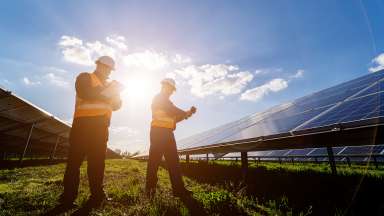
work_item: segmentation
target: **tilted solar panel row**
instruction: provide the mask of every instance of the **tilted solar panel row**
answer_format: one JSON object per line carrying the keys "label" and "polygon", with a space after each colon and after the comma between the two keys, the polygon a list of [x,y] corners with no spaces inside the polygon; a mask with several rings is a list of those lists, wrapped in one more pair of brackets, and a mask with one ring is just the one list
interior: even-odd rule
{"label": "tilted solar panel row", "polygon": [[[69,144],[68,142],[71,125],[61,120],[44,110],[38,107],[24,99],[4,89],[0,88],[0,157],[4,157],[6,155],[22,154],[26,156],[31,155],[43,155],[48,156],[53,153],[57,156],[65,157],[68,150]],[[110,156],[118,156],[108,148],[107,155]]]}
{"label": "tilted solar panel row", "polygon": [[179,141],[179,149],[186,149],[209,145],[265,136],[288,133],[331,125],[365,120],[370,119],[379,119],[384,117],[384,108],[383,104],[384,94],[384,70],[379,72],[373,73],[303,97],[288,103],[283,104],[261,113],[257,113],[239,120],[205,132],[190,137]]}
{"label": "tilted solar panel row", "polygon": [[[248,152],[248,156],[253,157],[277,157],[275,158],[282,157],[308,157],[309,160],[312,157],[318,157],[323,156],[326,158],[328,157],[327,148],[307,148],[305,149],[296,149],[276,150]],[[369,145],[367,146],[355,146],[337,147],[333,147],[333,151],[335,156],[356,156],[360,155],[364,158],[370,155],[380,155],[384,156],[384,145]],[[224,156],[228,157],[238,157],[241,155],[238,153],[231,153]]]}

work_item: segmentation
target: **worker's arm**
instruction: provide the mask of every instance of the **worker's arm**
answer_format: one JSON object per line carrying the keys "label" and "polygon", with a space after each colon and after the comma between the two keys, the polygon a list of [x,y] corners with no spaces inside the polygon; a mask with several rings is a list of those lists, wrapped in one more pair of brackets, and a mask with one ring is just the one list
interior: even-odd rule
{"label": "worker's arm", "polygon": [[91,79],[90,75],[86,73],[82,73],[80,74],[79,74],[76,80],[75,86],[77,95],[81,98],[87,100],[103,100],[108,101],[108,98],[107,98],[100,93],[105,89],[102,87],[96,87],[92,86]]}
{"label": "worker's arm", "polygon": [[182,120],[187,116],[187,112],[177,107],[168,99],[158,95],[158,96],[155,97],[152,104],[152,109],[160,109],[167,113],[168,116],[171,116],[175,118],[177,122],[181,121]]}
{"label": "worker's arm", "polygon": [[181,121],[189,118],[190,117],[196,112],[196,108],[193,106],[189,109],[191,110],[185,111],[185,116],[180,116],[180,118],[176,118],[176,121],[177,123]]}

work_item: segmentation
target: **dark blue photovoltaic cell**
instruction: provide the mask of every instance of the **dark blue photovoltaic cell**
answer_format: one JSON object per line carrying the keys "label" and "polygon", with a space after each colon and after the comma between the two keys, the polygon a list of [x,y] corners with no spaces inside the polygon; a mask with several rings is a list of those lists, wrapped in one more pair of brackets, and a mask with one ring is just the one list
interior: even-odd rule
{"label": "dark blue photovoltaic cell", "polygon": [[231,135],[236,133],[241,130],[255,124],[261,120],[265,118],[265,116],[269,115],[280,110],[284,109],[288,106],[283,104],[284,105],[277,106],[266,112],[258,113],[228,124],[210,130],[205,132],[201,133],[195,135],[182,140],[178,142],[178,146],[182,148],[194,147],[198,145],[201,146],[216,143],[221,140]]}
{"label": "dark blue photovoltaic cell", "polygon": [[[374,94],[383,90],[384,80],[378,84],[374,84],[384,78],[384,71],[380,71],[341,84],[318,92],[298,99],[290,103],[280,105],[261,113],[257,113],[239,120],[178,141],[178,145],[179,149],[183,149],[239,140],[289,132],[294,130],[298,130],[318,127],[332,124],[359,120],[381,116],[384,114],[384,108],[382,104],[383,98],[382,94]],[[322,114],[328,110],[331,110],[325,114]]]}
{"label": "dark blue photovoltaic cell", "polygon": [[[283,111],[279,113],[272,117],[266,119],[256,124],[222,140],[222,142],[227,142],[242,139],[252,138],[255,137],[271,135],[276,134],[287,132],[293,129],[298,126],[302,123],[326,110],[326,108],[321,108],[319,109],[306,111],[306,112],[295,114],[290,115],[288,111]],[[294,112],[292,110],[289,111]]]}
{"label": "dark blue photovoltaic cell", "polygon": [[355,146],[347,147],[344,151],[340,152],[340,155],[350,155],[367,154],[379,154],[384,150],[384,146],[383,145],[380,145],[376,146]]}
{"label": "dark blue photovoltaic cell", "polygon": [[276,150],[272,151],[269,151],[269,153],[265,155],[268,156],[272,156],[274,157],[278,156],[282,156],[286,155],[289,150]]}
{"label": "dark blue photovoltaic cell", "polygon": [[369,95],[347,101],[332,110],[326,114],[307,124],[299,129],[305,129],[312,128],[334,124],[338,123],[342,123],[361,120],[375,117],[379,117],[383,109],[383,105],[382,101],[384,100],[384,92],[380,92],[382,93],[378,93],[371,95]]}
{"label": "dark blue photovoltaic cell", "polygon": [[[356,156],[361,155],[361,157],[354,157],[348,158],[352,161],[365,161],[369,159],[366,155],[374,154],[377,155],[384,155],[384,145],[376,145],[374,146],[370,145],[367,146],[357,146],[337,147],[333,147],[332,149],[335,156]],[[304,149],[279,150],[266,151],[262,151],[250,152],[247,154],[250,156],[272,157],[291,156],[324,156],[324,158],[317,158],[318,162],[322,160],[327,161],[328,159],[328,153],[326,148],[308,148]],[[297,158],[294,160],[300,160],[304,161],[313,160],[313,158]],[[338,161],[342,161],[346,160],[345,157],[336,157],[335,160]],[[379,161],[384,161],[384,159],[380,159],[380,157],[375,159]]]}
{"label": "dark blue photovoltaic cell", "polygon": [[288,156],[294,156],[292,155],[299,156],[304,156],[308,154],[312,151],[314,150],[312,149],[293,149],[292,151],[291,149],[287,155]]}
{"label": "dark blue photovoltaic cell", "polygon": [[[309,154],[309,156],[326,156],[328,155],[327,150],[326,148],[316,148],[314,151]],[[333,148],[333,153],[336,155],[337,154],[345,148],[343,147],[333,147],[332,150]]]}
{"label": "dark blue photovoltaic cell", "polygon": [[366,95],[372,94],[377,92],[384,91],[384,81],[380,81],[382,82],[377,83],[373,86],[365,90],[359,94],[355,96],[355,98],[360,97]]}

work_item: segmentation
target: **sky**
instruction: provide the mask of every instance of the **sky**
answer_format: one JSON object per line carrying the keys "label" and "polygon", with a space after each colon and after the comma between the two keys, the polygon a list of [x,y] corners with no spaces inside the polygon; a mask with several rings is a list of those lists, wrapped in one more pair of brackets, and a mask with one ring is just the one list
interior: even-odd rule
{"label": "sky", "polygon": [[384,68],[384,0],[328,0],[318,1],[296,0],[287,1],[283,0],[216,1],[212,0],[178,1],[125,1],[121,0],[107,1],[93,1],[71,0],[65,1],[31,0],[9,1],[0,3],[0,86],[9,90],[68,122],[72,121],[75,97],[74,82],[79,72],[91,72],[95,69],[94,60],[101,55],[111,55],[117,64],[111,78],[122,82],[126,87],[122,94],[123,108],[113,114],[110,135],[109,148],[132,152],[148,150],[149,128],[151,117],[150,106],[152,98],[159,91],[161,78],[170,77],[176,80],[178,89],[172,99],[177,106],[185,110],[194,104],[198,109],[198,113],[187,121],[179,123],[175,135],[177,140],[266,109],[273,106]]}

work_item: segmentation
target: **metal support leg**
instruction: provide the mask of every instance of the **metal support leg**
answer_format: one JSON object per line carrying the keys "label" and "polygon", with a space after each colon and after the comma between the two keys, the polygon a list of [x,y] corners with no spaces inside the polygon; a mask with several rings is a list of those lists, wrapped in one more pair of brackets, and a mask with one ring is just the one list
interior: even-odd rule
{"label": "metal support leg", "polygon": [[335,161],[332,147],[327,147],[328,156],[329,160],[329,162],[331,169],[333,175],[336,175],[337,173],[336,165]]}
{"label": "metal support leg", "polygon": [[378,169],[378,163],[376,157],[377,156],[372,156],[374,161],[375,168]]}
{"label": "metal support leg", "polygon": [[55,155],[56,150],[60,139],[60,135],[59,137],[58,135],[53,149],[50,156],[50,160],[53,160]]}
{"label": "metal support leg", "polygon": [[351,167],[351,162],[349,157],[346,157],[347,162],[349,167]]}
{"label": "metal support leg", "polygon": [[209,159],[209,154],[206,154],[206,160],[208,163]]}
{"label": "metal support leg", "polygon": [[186,157],[186,163],[189,164],[189,160],[190,160],[189,154],[187,154]]}
{"label": "metal support leg", "polygon": [[248,161],[247,152],[241,152],[241,168],[243,180],[246,181],[248,176]]}
{"label": "metal support leg", "polygon": [[22,163],[22,161],[27,151],[32,135],[34,127],[35,127],[35,123],[34,122],[31,126],[31,127],[29,131],[28,137],[26,143],[26,145],[25,145],[23,153],[20,155],[19,162],[20,166]]}

